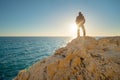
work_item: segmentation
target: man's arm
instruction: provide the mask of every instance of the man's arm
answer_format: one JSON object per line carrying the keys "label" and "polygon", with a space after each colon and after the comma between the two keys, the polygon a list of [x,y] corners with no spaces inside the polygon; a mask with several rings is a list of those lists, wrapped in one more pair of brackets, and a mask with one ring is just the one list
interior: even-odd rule
{"label": "man's arm", "polygon": [[80,20],[79,18],[81,17],[77,16],[76,19],[76,24],[79,24]]}

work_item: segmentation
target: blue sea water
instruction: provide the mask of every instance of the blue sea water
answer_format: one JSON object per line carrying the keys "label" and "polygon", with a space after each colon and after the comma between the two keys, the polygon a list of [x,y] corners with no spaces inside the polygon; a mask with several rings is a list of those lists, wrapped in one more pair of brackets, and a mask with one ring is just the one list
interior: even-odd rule
{"label": "blue sea water", "polygon": [[11,80],[16,76],[19,71],[23,69],[28,68],[34,63],[44,58],[53,54],[55,50],[61,47],[67,45],[65,44],[71,40],[71,38],[69,37],[0,37],[0,80]]}

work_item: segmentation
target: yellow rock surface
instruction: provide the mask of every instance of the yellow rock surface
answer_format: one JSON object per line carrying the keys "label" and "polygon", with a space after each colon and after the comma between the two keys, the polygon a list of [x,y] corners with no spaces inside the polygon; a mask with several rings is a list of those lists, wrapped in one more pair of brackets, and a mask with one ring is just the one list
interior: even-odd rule
{"label": "yellow rock surface", "polygon": [[59,49],[55,51],[54,55],[53,55],[38,62],[34,64],[27,70],[26,69],[19,72],[17,76],[13,79],[16,80],[120,80],[120,37],[113,37],[103,38],[96,40],[95,38],[89,37],[80,37],[78,38],[77,38],[68,43],[66,46]]}

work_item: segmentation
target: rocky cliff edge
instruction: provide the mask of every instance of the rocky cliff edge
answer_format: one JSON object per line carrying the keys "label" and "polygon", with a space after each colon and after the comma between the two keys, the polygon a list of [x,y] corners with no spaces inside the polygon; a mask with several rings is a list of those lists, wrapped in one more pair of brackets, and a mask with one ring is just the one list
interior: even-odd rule
{"label": "rocky cliff edge", "polygon": [[120,80],[120,37],[111,37],[103,38],[96,40],[95,38],[89,37],[79,37],[75,39],[74,39],[65,46],[55,51],[54,55],[48,57],[36,63],[29,68],[30,69],[21,70],[18,74],[14,79],[15,80]]}

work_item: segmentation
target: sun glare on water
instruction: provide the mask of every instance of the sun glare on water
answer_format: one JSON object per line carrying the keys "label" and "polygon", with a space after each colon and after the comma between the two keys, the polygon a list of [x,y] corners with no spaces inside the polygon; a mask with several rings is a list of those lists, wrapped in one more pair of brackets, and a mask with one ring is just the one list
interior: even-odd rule
{"label": "sun glare on water", "polygon": [[70,25],[71,33],[72,37],[75,38],[77,37],[77,25],[74,23]]}

